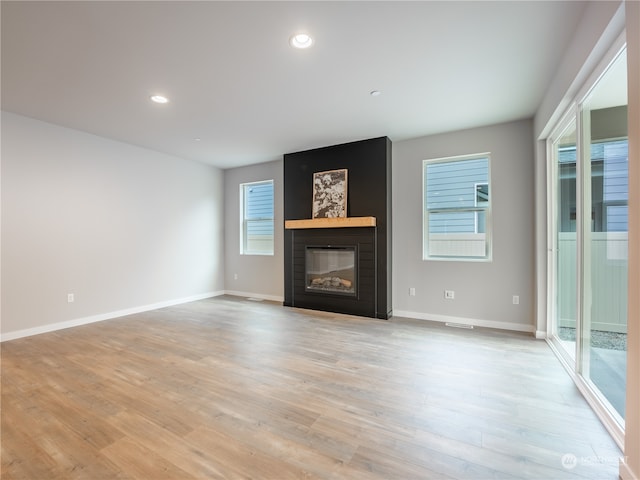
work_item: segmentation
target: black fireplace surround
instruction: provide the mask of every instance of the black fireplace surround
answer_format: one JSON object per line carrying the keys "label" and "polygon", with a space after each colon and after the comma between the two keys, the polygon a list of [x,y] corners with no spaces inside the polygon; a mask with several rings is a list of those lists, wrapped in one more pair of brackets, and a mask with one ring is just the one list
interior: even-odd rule
{"label": "black fireplace surround", "polygon": [[[372,317],[376,317],[376,302],[377,298],[375,249],[375,227],[352,228],[306,229],[293,231],[292,288],[292,306]],[[308,252],[309,248],[317,249],[322,248],[352,249],[355,253],[353,289],[352,295],[342,290],[337,284],[339,275],[328,275],[330,279],[327,288],[308,288]]]}
{"label": "black fireplace surround", "polygon": [[[375,226],[357,227],[285,229],[285,286],[284,305],[287,306],[388,319],[391,313],[391,143],[387,136],[373,139],[284,155],[284,207],[285,220],[304,220],[312,218],[313,173],[346,168],[348,172],[347,217],[375,217]],[[308,255],[322,255],[322,250],[354,251],[353,273],[346,272],[349,262],[345,260],[333,260],[334,265],[324,265]]]}

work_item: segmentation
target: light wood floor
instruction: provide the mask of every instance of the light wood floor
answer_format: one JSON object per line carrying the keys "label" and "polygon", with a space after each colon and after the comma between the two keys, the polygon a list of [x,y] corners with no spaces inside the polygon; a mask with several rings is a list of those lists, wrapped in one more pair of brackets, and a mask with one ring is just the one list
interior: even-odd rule
{"label": "light wood floor", "polygon": [[[2,479],[210,479],[219,478],[290,479],[311,478],[334,479],[512,479],[617,478],[619,451],[545,343],[530,336],[482,329],[461,330],[427,322],[395,318],[389,321],[305,311],[231,297],[221,297],[3,343],[2,347]],[[575,455],[576,468],[563,468],[562,459],[565,454]]]}

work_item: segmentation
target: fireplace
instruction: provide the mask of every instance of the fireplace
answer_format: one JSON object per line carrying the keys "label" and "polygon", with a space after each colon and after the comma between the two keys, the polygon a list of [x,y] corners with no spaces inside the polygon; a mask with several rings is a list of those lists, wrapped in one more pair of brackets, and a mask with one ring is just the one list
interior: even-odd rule
{"label": "fireplace", "polygon": [[377,285],[376,280],[376,227],[357,227],[355,228],[308,228],[288,230],[291,236],[291,260],[290,269],[286,276],[288,280],[285,305],[297,307],[374,317],[376,316]]}
{"label": "fireplace", "polygon": [[306,246],[305,265],[306,291],[319,294],[357,296],[357,246],[336,246],[326,245],[324,246]]}
{"label": "fireplace", "polygon": [[[284,306],[295,307],[388,319],[392,315],[391,280],[391,203],[392,143],[386,136],[309,150],[285,154],[283,159],[284,247]],[[349,175],[344,177],[349,188],[339,189],[345,204],[344,217],[326,218],[314,215],[313,204],[316,192],[316,173],[347,169]],[[307,261],[307,247],[321,248],[345,248],[338,254],[337,267],[314,266],[313,256]],[[353,255],[354,279],[335,273],[351,261],[343,259],[347,255]],[[353,281],[351,288],[346,287],[344,280]],[[361,222],[357,219],[374,219]],[[344,287],[337,287],[338,281]],[[323,278],[317,279],[321,273]]]}

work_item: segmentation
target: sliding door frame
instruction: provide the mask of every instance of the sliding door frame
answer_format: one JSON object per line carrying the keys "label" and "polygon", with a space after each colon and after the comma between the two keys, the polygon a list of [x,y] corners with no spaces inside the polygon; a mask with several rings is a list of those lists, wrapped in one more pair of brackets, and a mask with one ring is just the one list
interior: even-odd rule
{"label": "sliding door frame", "polygon": [[[591,226],[591,189],[584,183],[591,180],[590,138],[585,135],[586,124],[589,120],[583,113],[583,106],[598,83],[613,63],[626,48],[625,38],[626,32],[623,31],[599,63],[555,126],[546,141],[547,153],[547,334],[546,340],[593,409],[620,448],[624,449],[625,420],[613,410],[604,396],[591,380],[582,373],[589,371],[589,331],[585,337],[584,328],[590,329],[590,309],[591,295],[590,284],[591,280],[590,263],[584,261],[590,251],[589,241]],[[557,161],[554,149],[554,144],[574,119],[576,127],[576,301],[576,347],[573,358],[566,352],[557,335],[558,318],[556,314],[557,285],[558,220],[557,215],[558,189]]]}

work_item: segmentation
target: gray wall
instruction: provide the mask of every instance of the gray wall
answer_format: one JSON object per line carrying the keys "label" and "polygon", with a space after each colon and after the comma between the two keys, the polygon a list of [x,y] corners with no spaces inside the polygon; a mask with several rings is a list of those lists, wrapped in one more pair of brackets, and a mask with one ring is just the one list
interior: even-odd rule
{"label": "gray wall", "polygon": [[[393,143],[393,315],[490,326],[525,331],[533,330],[533,157],[532,124],[529,120]],[[283,293],[282,227],[283,223],[282,161],[224,170],[225,188],[225,288],[228,293],[282,301]],[[484,152],[492,152],[493,224],[493,262],[422,261],[422,159]],[[240,235],[239,184],[270,179],[275,179],[275,256],[256,256],[240,255]],[[443,289],[455,290],[456,297],[454,301],[444,300]],[[520,295],[520,305],[512,305],[512,295]],[[409,297],[409,287],[416,288],[416,296]]]}
{"label": "gray wall", "polygon": [[[2,326],[3,339],[71,325],[214,294],[223,290],[223,175],[219,169],[16,115],[2,112]],[[67,293],[75,294],[75,303],[67,303]]]}
{"label": "gray wall", "polygon": [[[533,331],[533,300],[534,284],[533,275],[534,199],[532,121],[521,121],[397,142],[393,143],[393,281],[394,315],[528,331]],[[491,176],[493,228],[493,260],[489,262],[447,261],[422,261],[422,160],[477,153],[491,152]],[[455,291],[455,300],[444,300],[444,289]],[[520,305],[512,305],[512,295],[520,296]],[[416,296],[409,296],[409,288],[415,288]]]}
{"label": "gray wall", "polygon": [[[224,280],[226,292],[230,294],[253,297],[283,302],[284,290],[284,274],[283,239],[284,227],[283,198],[283,160],[224,170],[225,206],[225,276]],[[240,184],[274,179],[274,255],[240,255]]]}
{"label": "gray wall", "polygon": [[[547,134],[552,125],[564,112],[569,105],[571,100],[593,69],[599,58],[603,56],[613,41],[624,27],[624,15],[620,0],[613,1],[588,1],[584,14],[569,46],[563,54],[562,58],[551,84],[547,86],[544,97],[535,115],[534,124],[534,134],[536,138]],[[620,28],[617,32],[611,29],[607,29],[612,19],[616,20]]]}
{"label": "gray wall", "polygon": [[628,113],[628,109],[626,105],[618,106],[591,111],[591,141],[605,140],[609,140],[628,136],[628,123],[627,119]]}

